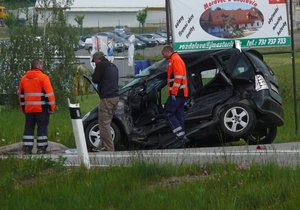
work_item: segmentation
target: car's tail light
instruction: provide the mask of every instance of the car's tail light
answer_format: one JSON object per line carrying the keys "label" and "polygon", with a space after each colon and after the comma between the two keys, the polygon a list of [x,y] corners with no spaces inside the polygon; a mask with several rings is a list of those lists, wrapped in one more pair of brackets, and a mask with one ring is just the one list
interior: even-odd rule
{"label": "car's tail light", "polygon": [[255,75],[255,89],[257,92],[264,89],[269,89],[267,84],[263,76],[261,75]]}

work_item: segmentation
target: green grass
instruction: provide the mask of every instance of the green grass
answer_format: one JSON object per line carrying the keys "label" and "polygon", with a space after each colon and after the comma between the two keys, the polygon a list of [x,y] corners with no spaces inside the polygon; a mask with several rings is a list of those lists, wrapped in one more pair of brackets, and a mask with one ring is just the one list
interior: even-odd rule
{"label": "green grass", "polygon": [[0,160],[0,209],[34,209],[38,207],[42,209],[120,209],[124,210],[155,209],[175,210],[190,209],[238,210],[243,209],[299,209],[300,203],[298,197],[300,193],[300,168],[280,167],[272,164],[266,165],[239,166],[231,164],[190,165],[179,166],[155,164],[146,164],[142,162],[135,163],[132,167],[93,168],[88,171],[81,168],[65,169],[59,164],[46,159],[32,159],[25,160],[10,158],[6,160]]}
{"label": "green grass", "polygon": [[1,28],[0,26],[0,39],[7,39],[9,37],[8,30],[7,28]]}
{"label": "green grass", "polygon": [[[2,146],[22,141],[23,131],[25,120],[23,113],[19,110],[8,110],[4,107],[0,108],[0,124],[0,146]],[[73,134],[71,121],[69,111],[67,108],[61,109],[58,107],[56,111],[50,116],[50,121],[48,129],[48,136],[49,140],[60,143],[68,147],[75,147],[75,142]],[[95,94],[90,94],[92,95],[81,96],[77,98],[77,102],[80,104],[81,110],[81,115],[83,116],[89,111],[97,105],[99,101],[99,97]],[[75,103],[74,101],[70,103]]]}
{"label": "green grass", "polygon": [[[291,54],[276,54],[274,55],[265,55],[265,60],[272,68],[279,82],[280,86],[281,95],[283,98],[284,120],[284,125],[278,128],[277,138],[276,136],[275,142],[281,142],[300,141],[299,131],[296,135],[295,126],[295,114],[294,109],[293,86],[293,82],[292,65]],[[300,65],[300,53],[296,51],[295,55],[296,77],[297,78],[299,76],[297,71]],[[296,90],[297,97],[298,115],[299,119],[299,100],[300,88],[298,83],[296,79]],[[298,119],[298,125],[300,120]]]}

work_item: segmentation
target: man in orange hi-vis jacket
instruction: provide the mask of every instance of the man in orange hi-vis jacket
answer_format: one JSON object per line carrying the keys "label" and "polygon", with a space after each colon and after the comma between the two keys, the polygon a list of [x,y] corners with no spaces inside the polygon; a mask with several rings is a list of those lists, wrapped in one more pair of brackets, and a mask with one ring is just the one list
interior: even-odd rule
{"label": "man in orange hi-vis jacket", "polygon": [[34,141],[34,135],[35,125],[37,125],[37,154],[45,154],[48,146],[48,130],[49,118],[50,114],[55,110],[55,97],[51,83],[49,78],[43,71],[43,62],[38,59],[34,59],[31,63],[31,69],[27,71],[25,75],[21,79],[18,92],[19,94],[19,99],[20,107],[25,115],[25,125],[23,137],[23,150],[24,154],[31,154],[33,149]]}
{"label": "man in orange hi-vis jacket", "polygon": [[184,103],[188,96],[188,85],[186,67],[184,62],[181,58],[178,53],[174,51],[172,47],[167,45],[168,46],[164,46],[161,52],[164,58],[168,60],[169,64],[167,70],[167,75],[168,97],[165,108],[166,116],[169,125],[176,137],[176,142],[170,147],[177,148],[181,148],[185,146],[189,141],[185,134],[184,123]]}

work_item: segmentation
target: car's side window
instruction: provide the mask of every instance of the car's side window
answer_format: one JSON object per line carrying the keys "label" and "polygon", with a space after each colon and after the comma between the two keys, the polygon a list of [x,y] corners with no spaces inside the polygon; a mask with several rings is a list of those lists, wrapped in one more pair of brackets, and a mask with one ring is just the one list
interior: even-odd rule
{"label": "car's side window", "polygon": [[253,72],[253,68],[250,62],[243,56],[244,57],[240,57],[231,72],[231,77],[234,79],[245,79],[247,80],[251,78],[254,71]]}
{"label": "car's side window", "polygon": [[203,85],[204,86],[208,84],[209,82],[215,78],[219,71],[219,69],[208,69],[201,71],[201,80],[202,80],[201,82]]}
{"label": "car's side window", "polygon": [[194,65],[189,67],[190,77],[192,82],[196,89],[201,86],[201,87],[206,85],[215,78],[219,71],[219,69],[216,64],[216,63],[212,58],[208,58],[208,59],[203,60],[194,64]]}
{"label": "car's side window", "polygon": [[189,66],[188,70],[189,90],[190,96],[192,96],[196,97],[204,93],[209,93],[205,89],[206,86],[210,86],[210,84],[214,84],[214,82],[218,77],[220,70],[220,69],[217,63],[213,58],[210,57],[208,58],[197,61],[199,62],[195,61],[194,60],[193,65]]}
{"label": "car's side window", "polygon": [[249,66],[250,66],[248,62],[247,63],[245,59],[239,59],[232,73],[232,75],[233,77],[243,73],[249,70]]}

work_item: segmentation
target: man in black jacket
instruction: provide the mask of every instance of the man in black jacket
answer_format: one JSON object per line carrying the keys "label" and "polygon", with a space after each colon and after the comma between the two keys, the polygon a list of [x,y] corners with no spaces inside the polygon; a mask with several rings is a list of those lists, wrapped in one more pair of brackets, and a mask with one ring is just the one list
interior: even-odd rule
{"label": "man in black jacket", "polygon": [[96,66],[94,72],[92,76],[92,81],[98,84],[98,90],[100,98],[100,102],[98,110],[98,118],[100,133],[100,151],[114,151],[114,144],[112,139],[111,130],[111,123],[114,112],[116,109],[119,100],[118,93],[118,79],[119,77],[118,72],[118,68],[114,64],[107,60],[102,52],[96,52],[93,56],[92,62],[95,62]]}

